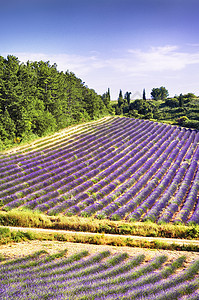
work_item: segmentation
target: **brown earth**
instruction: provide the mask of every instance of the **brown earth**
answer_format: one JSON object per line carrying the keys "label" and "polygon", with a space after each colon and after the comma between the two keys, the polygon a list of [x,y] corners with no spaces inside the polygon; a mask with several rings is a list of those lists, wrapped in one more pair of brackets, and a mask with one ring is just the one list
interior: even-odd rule
{"label": "brown earth", "polygon": [[[83,250],[88,250],[90,254],[104,250],[108,250],[112,253],[125,252],[129,254],[129,256],[135,256],[139,254],[144,254],[146,261],[156,256],[163,254],[167,256],[169,261],[178,258],[179,256],[186,255],[186,265],[193,261],[197,259],[199,260],[199,252],[181,251],[175,251],[155,249],[137,248],[123,246],[123,247],[103,245],[99,245],[76,243],[56,241],[46,241],[32,240],[34,241],[29,241],[17,243],[12,243],[5,245],[0,245],[0,255],[9,260],[15,258],[22,257],[41,250],[46,250],[50,254],[56,253],[62,250],[67,249],[68,255],[79,252]],[[199,241],[195,241],[179,240],[181,239],[176,240],[170,239],[159,238],[157,239],[161,241],[175,242],[182,243],[186,241],[190,243],[199,243]],[[148,240],[154,240],[158,238],[139,237],[131,237],[132,238]],[[31,230],[34,228],[13,228],[16,230]],[[33,229],[40,232],[43,231],[53,231],[46,229]],[[55,232],[59,233],[68,232],[66,231],[58,230]],[[91,233],[80,233],[83,234],[93,234]],[[10,228],[12,231],[13,229],[11,226]],[[73,234],[76,232],[72,232]]]}
{"label": "brown earth", "polygon": [[145,254],[145,262],[156,256],[161,255],[165,255],[169,258],[167,262],[174,260],[183,255],[187,256],[186,257],[186,261],[184,267],[194,261],[199,259],[199,253],[195,252],[181,251],[172,251],[166,250],[148,249],[140,248],[122,247],[102,245],[96,245],[76,243],[65,242],[53,241],[42,241],[34,240],[34,241],[14,243],[7,245],[0,245],[0,255],[2,255],[8,260],[25,256],[31,254],[40,250],[46,250],[49,254],[53,254],[65,249],[67,249],[67,255],[69,256],[75,253],[79,252],[83,250],[88,250],[92,254],[104,250],[108,250],[112,253],[126,252],[131,256],[136,256],[139,254]]}

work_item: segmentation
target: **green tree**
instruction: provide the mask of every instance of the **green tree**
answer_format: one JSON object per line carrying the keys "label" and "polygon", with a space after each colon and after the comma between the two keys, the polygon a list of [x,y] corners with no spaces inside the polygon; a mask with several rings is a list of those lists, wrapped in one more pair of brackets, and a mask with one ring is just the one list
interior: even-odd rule
{"label": "green tree", "polygon": [[186,93],[188,94],[184,94],[183,97],[186,98],[191,99],[192,98],[196,98],[197,96],[195,94],[191,93]]}
{"label": "green tree", "polygon": [[101,115],[105,114],[106,110],[106,109],[103,102],[102,98],[98,95],[97,94],[93,89],[85,89],[84,94],[84,101],[86,110],[88,114],[92,120],[97,118]]}
{"label": "green tree", "polygon": [[50,111],[51,113],[53,112],[56,105],[57,95],[57,91],[59,83],[58,80],[58,73],[56,68],[57,68],[56,64],[55,64],[51,66],[49,62],[46,62],[40,61],[38,62],[34,62],[33,66],[36,71],[37,75],[37,82],[36,86],[37,90],[37,95],[38,99],[42,100],[44,104],[45,108],[43,109]]}
{"label": "green tree", "polygon": [[16,126],[16,135],[22,138],[31,134],[33,128],[32,127],[32,123],[35,113],[38,109],[42,107],[43,109],[43,105],[39,105],[37,95],[37,75],[33,67],[32,63],[28,62],[26,63],[28,64],[21,64],[19,65],[18,76],[19,86],[20,88],[18,92],[20,94],[20,98],[18,100],[18,107],[17,111],[14,115],[18,118],[15,122]]}
{"label": "green tree", "polygon": [[105,106],[107,110],[110,114],[113,114],[113,109],[111,105],[111,101],[110,90],[108,87],[108,91],[102,95],[102,99]]}
{"label": "green tree", "polygon": [[172,108],[179,107],[179,100],[176,98],[168,98],[167,100],[166,98],[165,105],[171,107]]}
{"label": "green tree", "polygon": [[165,100],[169,95],[169,94],[168,90],[164,87],[162,87],[164,86],[160,87],[161,99],[161,100]]}
{"label": "green tree", "polygon": [[124,106],[124,102],[125,102],[122,94],[122,90],[120,89],[118,100],[118,106],[119,108]]}
{"label": "green tree", "polygon": [[168,91],[165,87],[161,86],[160,88],[153,88],[151,93],[152,99],[157,100],[165,100],[168,96],[169,95]]}
{"label": "green tree", "polygon": [[151,94],[153,100],[157,100],[161,99],[161,95],[160,90],[159,88],[153,88]]}
{"label": "green tree", "polygon": [[145,101],[142,99],[139,99],[135,100],[132,104],[131,102],[130,109],[131,110],[136,110],[141,116],[142,114],[144,118],[145,115],[150,115],[150,118],[152,118],[153,107],[150,103]]}
{"label": "green tree", "polygon": [[0,101],[2,112],[3,110],[4,113],[7,108],[11,117],[11,118],[15,118],[16,106],[20,96],[19,88],[20,89],[18,78],[17,73],[18,75],[19,66],[19,62],[17,58],[13,56],[9,55],[7,58],[7,61],[6,59],[4,60],[3,71],[1,75],[1,93],[0,91],[1,97]]}
{"label": "green tree", "polygon": [[54,132],[57,128],[56,121],[52,114],[48,111],[39,111],[39,109],[36,113],[36,114],[33,121],[34,125],[33,133],[35,133],[40,136],[42,136],[45,134],[49,134],[47,133]]}
{"label": "green tree", "polygon": [[143,93],[143,100],[146,100],[146,93],[144,88]]}
{"label": "green tree", "polygon": [[111,102],[110,94],[110,90],[108,87],[108,91],[102,95],[102,99],[104,103],[104,104],[108,109],[110,106],[110,100]]}
{"label": "green tree", "polygon": [[184,98],[182,94],[182,92],[179,97],[179,107],[182,107],[183,109],[184,105]]}
{"label": "green tree", "polygon": [[127,101],[128,107],[130,104],[130,98],[131,92],[126,91],[128,92],[125,93],[125,97],[123,98]]}
{"label": "green tree", "polygon": [[0,138],[2,141],[7,143],[8,140],[13,141],[14,141],[16,128],[15,129],[15,124],[10,115],[7,109],[6,109],[4,113],[0,113]]}

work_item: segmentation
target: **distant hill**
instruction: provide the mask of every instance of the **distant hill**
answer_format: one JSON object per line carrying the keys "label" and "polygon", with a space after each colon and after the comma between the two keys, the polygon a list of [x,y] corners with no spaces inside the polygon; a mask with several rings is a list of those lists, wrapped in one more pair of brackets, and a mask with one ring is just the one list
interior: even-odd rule
{"label": "distant hill", "polygon": [[124,98],[124,102],[119,104],[117,100],[111,102],[112,107],[115,111],[116,115],[121,115],[134,118],[147,119],[169,124],[178,125],[185,127],[199,130],[199,98],[191,93],[173,98],[168,98],[164,100],[154,100],[150,99],[146,100],[140,99],[135,100],[131,100],[129,106]]}

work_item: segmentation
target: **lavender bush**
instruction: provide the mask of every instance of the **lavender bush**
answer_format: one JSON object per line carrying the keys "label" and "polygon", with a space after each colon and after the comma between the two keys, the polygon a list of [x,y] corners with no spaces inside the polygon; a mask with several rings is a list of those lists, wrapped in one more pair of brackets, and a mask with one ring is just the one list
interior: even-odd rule
{"label": "lavender bush", "polygon": [[199,271],[199,260],[185,265],[186,257],[181,256],[167,263],[167,256],[163,255],[155,256],[150,260],[146,259],[143,254],[132,257],[123,252],[113,254],[108,251],[97,252],[91,255],[86,250],[67,257],[67,250],[51,255],[44,251],[41,251],[23,258],[5,261],[0,263],[0,298],[5,299],[108,299],[181,299],[182,295],[184,299],[197,299],[199,285],[199,281],[197,275]]}
{"label": "lavender bush", "polygon": [[15,208],[36,210],[51,215],[62,213],[67,215],[94,216],[98,218],[109,218],[114,220],[125,219],[132,221],[142,221],[149,220],[155,222],[199,223],[199,213],[198,194],[199,190],[198,177],[199,144],[199,132],[192,130],[145,120],[114,117],[68,129],[65,135],[49,137],[35,143],[38,149],[23,147],[16,152],[0,156],[0,197],[1,209],[8,210]]}

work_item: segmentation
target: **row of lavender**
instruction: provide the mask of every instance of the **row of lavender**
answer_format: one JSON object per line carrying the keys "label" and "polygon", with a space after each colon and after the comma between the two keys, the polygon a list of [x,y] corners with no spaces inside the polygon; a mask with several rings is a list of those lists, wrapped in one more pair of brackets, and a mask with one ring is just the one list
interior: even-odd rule
{"label": "row of lavender", "polygon": [[[86,136],[81,134],[79,137],[75,137],[75,142],[70,140],[64,144],[60,143],[53,147],[47,148],[41,152],[39,152],[23,155],[16,155],[9,159],[10,164],[6,165],[4,160],[0,160],[0,177],[2,178],[0,181],[0,190],[2,191],[1,196],[6,195],[13,194],[17,189],[21,191],[25,186],[33,185],[36,182],[45,178],[51,178],[52,175],[59,174],[60,171],[66,170],[70,168],[70,161],[74,166],[79,164],[83,157],[84,153],[77,154],[79,147],[85,152],[89,147],[89,141]],[[91,140],[97,140],[97,136],[90,129],[89,134]],[[105,126],[108,126],[107,121]],[[83,149],[83,144],[86,145]],[[101,136],[104,131],[101,132]],[[77,161],[77,155],[79,158]]]}
{"label": "row of lavender", "polygon": [[84,216],[94,215],[99,218],[128,219],[132,221],[147,220],[158,222],[194,222],[199,223],[199,207],[198,203],[199,177],[198,165],[199,157],[199,132],[168,125],[155,123],[150,121],[139,120],[124,118],[110,118],[99,124],[95,124],[84,132],[70,136],[70,139],[59,140],[53,147],[47,147],[41,151],[37,151],[25,154],[16,154],[11,157],[0,160],[0,198],[5,210],[17,207],[24,207],[52,214],[63,213],[69,215],[77,214]]}
{"label": "row of lavender", "polygon": [[[16,153],[16,149],[8,151],[8,154],[1,154],[0,163],[0,168],[1,172],[5,172],[14,167],[16,167],[16,163],[23,164],[27,164],[29,160],[29,162],[34,162],[40,158],[44,158],[47,154],[59,153],[61,147],[65,148],[67,147],[71,147],[78,144],[79,140],[83,141],[87,134],[87,133],[92,134],[104,127],[105,123],[109,127],[111,123],[115,124],[116,118],[111,117],[107,118],[101,119],[96,122],[92,122],[87,124],[71,128],[67,130],[62,131],[52,136],[47,137],[34,142],[32,146],[31,145],[19,147],[18,151]],[[31,151],[26,155],[26,151],[31,149]],[[14,165],[11,164],[14,163]]]}
{"label": "row of lavender", "polygon": [[[41,185],[49,185],[53,182],[60,180],[60,172],[61,174],[61,178],[66,178],[66,176],[80,170],[84,167],[89,166],[96,160],[106,153],[114,152],[115,154],[117,145],[122,145],[126,139],[132,137],[128,133],[129,127],[129,123],[126,118],[125,120],[114,121],[107,131],[108,124],[106,123],[102,129],[94,132],[94,134],[90,133],[89,135],[81,137],[78,141],[71,143],[65,147],[56,147],[56,149],[47,149],[33,157],[29,157],[29,155],[23,156],[19,158],[15,157],[11,160],[9,166],[4,167],[4,161],[2,162],[1,175],[2,179],[0,183],[1,197],[11,194],[13,196],[5,198],[5,202],[10,202],[14,197],[18,198],[18,194],[13,195],[17,190],[22,191],[25,187],[29,186],[33,187],[34,192],[41,187],[39,185],[35,186],[37,182],[49,178],[48,182],[42,182]],[[122,127],[124,132],[126,129],[126,134],[122,136],[121,128]],[[74,179],[72,176],[68,177],[68,182]],[[24,192],[30,193],[29,190]],[[122,137],[124,141],[120,141]],[[117,138],[117,144],[115,145],[116,140]],[[111,141],[114,139],[115,142]]]}
{"label": "row of lavender", "polygon": [[150,260],[146,262],[143,254],[138,255],[130,258],[126,253],[112,254],[108,251],[99,252],[91,255],[86,250],[67,257],[66,250],[49,256],[45,251],[41,251],[23,258],[0,263],[0,298],[5,300],[10,299],[115,299],[198,299],[199,280],[197,276],[199,271],[199,261],[194,261],[187,265],[185,256],[181,256],[172,261],[167,262],[168,258],[164,255],[155,256]]}

